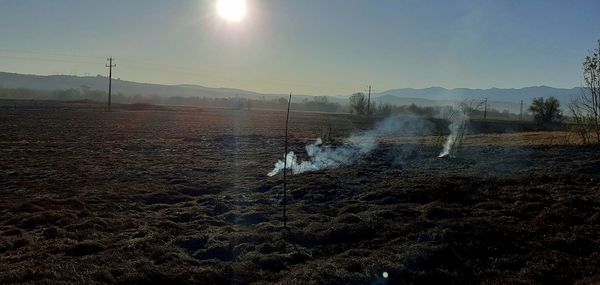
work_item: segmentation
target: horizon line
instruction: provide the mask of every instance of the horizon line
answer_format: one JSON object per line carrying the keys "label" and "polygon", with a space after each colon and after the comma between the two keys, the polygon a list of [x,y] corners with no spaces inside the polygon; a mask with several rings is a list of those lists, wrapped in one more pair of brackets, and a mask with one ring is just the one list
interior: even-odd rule
{"label": "horizon line", "polygon": [[[392,91],[399,90],[414,90],[437,89],[442,89],[450,91],[462,89],[473,90],[480,90],[484,91],[497,89],[504,90],[519,90],[529,88],[540,88],[545,87],[555,89],[561,89],[570,90],[585,87],[555,87],[543,84],[541,85],[532,85],[517,87],[489,87],[485,88],[477,87],[454,87],[432,86],[414,88],[416,87],[401,87],[388,89],[380,92],[371,92],[371,94],[381,94]],[[173,84],[166,83],[144,82],[128,80],[113,77],[113,81],[120,81],[141,84],[146,84],[166,86],[174,87],[181,86],[192,86],[213,89],[231,89],[263,95],[284,95],[289,94],[290,91],[278,93],[267,92],[263,92],[234,87],[215,87],[203,85],[196,83],[181,83]],[[46,74],[24,73],[20,73],[0,70],[0,73],[12,74],[26,76],[50,77],[53,76],[66,76],[84,78],[95,78],[97,77],[108,78],[108,76],[101,74],[94,75],[64,74]],[[350,94],[331,94],[327,95],[309,94],[293,94],[296,96],[345,96],[357,93],[367,93],[364,91],[357,91]]]}

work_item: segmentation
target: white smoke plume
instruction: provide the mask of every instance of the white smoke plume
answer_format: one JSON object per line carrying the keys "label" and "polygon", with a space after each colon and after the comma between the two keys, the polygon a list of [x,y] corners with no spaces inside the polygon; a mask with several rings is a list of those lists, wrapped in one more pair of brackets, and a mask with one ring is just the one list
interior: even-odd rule
{"label": "white smoke plume", "polygon": [[462,145],[463,139],[466,131],[470,116],[473,111],[480,109],[484,101],[470,100],[465,100],[456,107],[451,109],[447,117],[450,122],[449,127],[450,134],[448,136],[444,144],[442,152],[438,156],[439,158],[448,156],[453,157],[456,153],[456,149]]}
{"label": "white smoke plume", "polygon": [[461,113],[457,113],[457,115],[453,117],[448,127],[450,132],[448,136],[445,141],[442,152],[440,153],[438,157],[445,157],[451,154],[454,148],[462,139],[462,133],[466,125],[467,120],[467,116],[466,116]]}
{"label": "white smoke plume", "polygon": [[[341,145],[336,147],[325,145],[319,137],[313,144],[306,145],[306,152],[309,159],[304,161],[299,161],[295,153],[291,151],[285,156],[287,168],[291,170],[293,174],[298,174],[311,171],[316,171],[350,165],[363,158],[377,148],[378,145],[377,138],[394,135],[405,134],[413,135],[416,134],[421,134],[425,131],[428,132],[429,128],[425,126],[424,122],[421,118],[413,117],[390,117],[378,123],[374,129],[353,134]],[[273,170],[266,175],[273,176],[281,172],[284,168],[284,161],[280,160],[275,163]]]}

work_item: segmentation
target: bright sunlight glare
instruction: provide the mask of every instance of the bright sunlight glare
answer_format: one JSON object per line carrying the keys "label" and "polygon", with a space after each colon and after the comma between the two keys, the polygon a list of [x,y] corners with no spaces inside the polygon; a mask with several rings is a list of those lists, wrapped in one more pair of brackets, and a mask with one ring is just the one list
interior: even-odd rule
{"label": "bright sunlight glare", "polygon": [[238,22],[242,20],[246,13],[246,0],[217,0],[217,11],[219,15],[224,19],[228,21],[234,22]]}

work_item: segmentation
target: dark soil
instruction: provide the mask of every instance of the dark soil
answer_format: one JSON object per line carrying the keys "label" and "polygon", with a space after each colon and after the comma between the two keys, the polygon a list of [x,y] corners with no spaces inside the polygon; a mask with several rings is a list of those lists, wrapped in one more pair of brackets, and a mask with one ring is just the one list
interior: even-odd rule
{"label": "dark soil", "polygon": [[[496,147],[484,144],[467,147],[458,158],[436,159],[440,146],[386,141],[376,151],[354,166],[292,176],[289,183],[289,231],[282,230],[282,176],[266,177],[282,151],[283,113],[262,111],[200,110],[119,110],[111,112],[58,103],[0,102],[0,284],[26,283],[125,284],[239,284],[256,283],[319,284],[600,284],[600,148],[575,146]],[[291,149],[304,156],[303,147],[331,127],[339,137],[355,130],[370,127],[361,118],[339,115],[292,113]]]}

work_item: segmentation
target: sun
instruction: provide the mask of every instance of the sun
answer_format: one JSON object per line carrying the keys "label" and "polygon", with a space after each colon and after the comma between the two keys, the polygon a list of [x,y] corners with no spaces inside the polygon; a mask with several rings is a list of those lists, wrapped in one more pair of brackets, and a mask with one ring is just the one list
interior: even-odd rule
{"label": "sun", "polygon": [[217,11],[219,15],[224,19],[231,22],[238,22],[242,20],[246,13],[247,4],[246,6],[246,0],[217,0]]}

